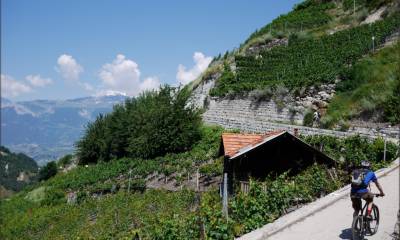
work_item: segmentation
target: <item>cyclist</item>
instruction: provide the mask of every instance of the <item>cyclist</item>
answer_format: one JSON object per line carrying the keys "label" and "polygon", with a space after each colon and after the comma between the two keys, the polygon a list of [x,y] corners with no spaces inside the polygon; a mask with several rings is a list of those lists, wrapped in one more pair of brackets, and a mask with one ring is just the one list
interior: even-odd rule
{"label": "cyclist", "polygon": [[367,212],[367,216],[371,216],[372,207],[373,203],[373,199],[374,195],[369,191],[368,187],[371,181],[374,182],[380,193],[380,196],[385,196],[383,190],[376,177],[374,172],[370,168],[370,163],[367,161],[361,161],[361,167],[357,169],[353,170],[352,174],[351,195],[352,206],[354,210],[353,217],[357,216],[359,212],[362,208],[362,204],[361,199],[364,199],[368,204]]}

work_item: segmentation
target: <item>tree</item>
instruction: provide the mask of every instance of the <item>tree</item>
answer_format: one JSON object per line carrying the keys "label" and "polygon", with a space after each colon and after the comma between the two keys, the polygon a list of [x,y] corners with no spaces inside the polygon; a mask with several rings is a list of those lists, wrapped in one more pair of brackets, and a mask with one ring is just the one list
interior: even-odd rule
{"label": "tree", "polygon": [[57,173],[57,167],[56,162],[52,161],[50,162],[48,162],[44,167],[40,169],[39,174],[39,181],[46,180],[56,175]]}
{"label": "tree", "polygon": [[81,140],[77,142],[77,153],[79,160],[79,164],[95,163],[99,161],[107,161],[124,157],[137,157],[146,159],[164,155],[167,153],[175,153],[188,150],[196,141],[200,139],[200,132],[199,128],[201,123],[200,111],[189,103],[190,93],[186,88],[182,89],[175,88],[168,86],[163,86],[157,91],[148,91],[141,94],[137,97],[128,100],[123,104],[115,106],[112,112],[104,116],[100,115],[93,123],[88,124],[86,131]]}
{"label": "tree", "polygon": [[397,82],[393,90],[393,92],[391,96],[389,96],[383,107],[384,109],[384,118],[385,120],[390,122],[393,124],[399,124],[400,122],[400,71],[400,66],[397,71],[396,82]]}
{"label": "tree", "polygon": [[72,161],[73,156],[70,154],[68,154],[64,156],[57,161],[57,165],[61,167],[63,167],[71,163]]}

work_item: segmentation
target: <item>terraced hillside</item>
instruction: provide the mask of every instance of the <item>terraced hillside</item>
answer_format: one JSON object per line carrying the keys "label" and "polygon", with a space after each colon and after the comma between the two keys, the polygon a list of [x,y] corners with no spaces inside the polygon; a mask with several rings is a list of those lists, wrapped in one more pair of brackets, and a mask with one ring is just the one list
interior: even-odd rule
{"label": "terraced hillside", "polygon": [[[266,114],[273,117],[265,120],[270,121],[303,124],[301,120],[314,111],[319,111],[322,115],[322,127],[347,129],[353,120],[378,123],[388,122],[395,124],[399,123],[398,113],[391,111],[375,111],[395,96],[396,80],[400,76],[398,68],[390,68],[390,74],[381,79],[392,91],[387,91],[380,101],[372,107],[366,103],[360,108],[347,103],[340,112],[330,109],[329,103],[334,96],[341,95],[348,90],[344,86],[350,86],[356,91],[360,82],[354,79],[355,72],[360,75],[359,61],[367,58],[378,59],[382,48],[391,48],[392,60],[399,66],[398,47],[392,45],[397,41],[400,28],[400,19],[399,4],[394,1],[358,1],[356,8],[350,7],[348,1],[319,1],[309,0],[295,7],[293,11],[276,19],[251,35],[240,48],[220,58],[216,58],[204,75],[192,84],[197,105],[206,107],[206,122],[210,115],[229,116],[229,109],[226,113],[216,110],[220,104],[226,105],[226,100],[249,100],[254,109],[266,102],[271,102],[277,110],[268,109]],[[373,66],[375,72],[384,74],[387,70],[381,63]],[[362,91],[362,97],[372,95],[374,90]],[[365,118],[367,112],[374,113]]]}

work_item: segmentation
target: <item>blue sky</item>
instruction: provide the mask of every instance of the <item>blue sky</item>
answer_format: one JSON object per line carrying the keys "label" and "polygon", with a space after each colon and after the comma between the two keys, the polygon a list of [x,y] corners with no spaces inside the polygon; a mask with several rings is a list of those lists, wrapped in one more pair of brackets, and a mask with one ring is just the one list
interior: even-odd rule
{"label": "blue sky", "polygon": [[176,0],[164,1],[133,1],[117,0],[113,1],[77,0],[52,1],[47,0],[1,0],[1,52],[2,96],[13,100],[50,99],[65,99],[93,95],[99,95],[111,92],[123,92],[129,95],[136,95],[142,90],[154,88],[161,83],[175,84],[188,82],[204,70],[212,57],[239,46],[250,34],[276,17],[291,10],[294,4],[300,0],[275,1],[271,0],[237,1],[180,1]]}

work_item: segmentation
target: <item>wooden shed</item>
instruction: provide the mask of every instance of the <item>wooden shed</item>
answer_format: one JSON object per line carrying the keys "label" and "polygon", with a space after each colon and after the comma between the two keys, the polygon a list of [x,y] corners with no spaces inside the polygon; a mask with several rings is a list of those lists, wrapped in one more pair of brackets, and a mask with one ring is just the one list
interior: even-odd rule
{"label": "wooden shed", "polygon": [[286,131],[275,131],[264,134],[247,134],[223,133],[220,154],[224,156],[224,179],[229,194],[234,193],[237,187],[246,190],[249,178],[263,180],[269,175],[280,174],[289,170],[291,174],[295,174],[303,170],[314,163],[324,164],[330,167],[335,166],[335,161],[331,158],[317,149],[306,143],[296,136]]}

